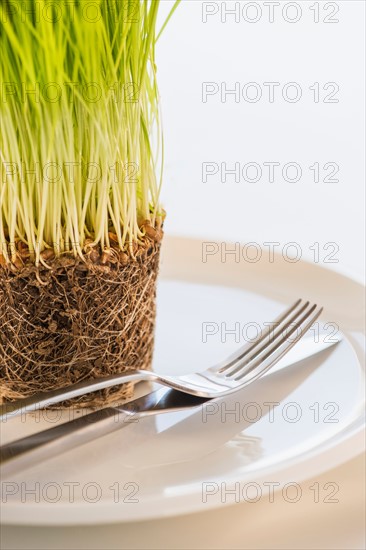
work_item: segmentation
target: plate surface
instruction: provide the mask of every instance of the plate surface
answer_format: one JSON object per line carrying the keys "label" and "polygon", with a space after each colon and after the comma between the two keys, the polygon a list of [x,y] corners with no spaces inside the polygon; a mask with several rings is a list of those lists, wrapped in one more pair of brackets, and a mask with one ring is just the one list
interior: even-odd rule
{"label": "plate surface", "polygon": [[[158,294],[158,322],[156,338],[155,370],[175,374],[204,369],[225,357],[240,345],[254,337],[263,323],[270,322],[290,303],[299,297],[323,303],[325,310],[313,332],[315,345],[320,338],[336,338],[341,329],[345,338],[336,346],[289,368],[278,369],[256,383],[224,400],[192,411],[145,419],[127,426],[122,430],[48,461],[2,482],[1,521],[8,524],[61,525],[107,523],[164,517],[222,506],[241,500],[252,500],[267,491],[287,488],[289,498],[296,498],[296,483],[344,462],[362,451],[364,443],[364,368],[362,364],[364,351],[363,302],[363,287],[352,280],[315,265],[304,262],[290,263],[279,256],[254,263],[236,261],[234,256],[224,258],[216,252],[205,259],[201,252],[208,247],[200,241],[166,237]],[[1,428],[2,443],[69,419],[76,412],[44,411],[4,423]]]}

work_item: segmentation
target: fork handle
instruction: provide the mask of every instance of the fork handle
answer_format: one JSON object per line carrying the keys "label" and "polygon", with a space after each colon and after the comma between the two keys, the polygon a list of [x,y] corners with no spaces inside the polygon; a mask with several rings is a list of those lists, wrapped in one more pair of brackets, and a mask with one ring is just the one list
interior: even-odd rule
{"label": "fork handle", "polygon": [[21,414],[38,410],[44,407],[59,403],[67,399],[70,399],[96,391],[129,382],[134,382],[154,379],[154,373],[142,370],[135,371],[129,370],[121,374],[117,374],[98,379],[90,379],[65,387],[47,392],[40,393],[30,397],[1,405],[0,408],[0,420],[3,421]]}
{"label": "fork handle", "polygon": [[99,410],[65,423],[17,440],[0,447],[0,479],[17,474],[24,469],[38,464],[44,460],[55,456],[122,428],[137,420],[144,414],[134,413],[129,414],[116,408],[111,407]]}

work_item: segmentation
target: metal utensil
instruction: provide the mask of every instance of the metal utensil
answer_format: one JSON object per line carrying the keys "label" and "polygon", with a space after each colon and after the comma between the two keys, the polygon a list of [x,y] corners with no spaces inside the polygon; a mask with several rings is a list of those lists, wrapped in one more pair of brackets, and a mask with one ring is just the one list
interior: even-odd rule
{"label": "metal utensil", "polygon": [[2,477],[16,473],[41,461],[115,431],[145,416],[180,410],[200,406],[209,399],[222,397],[240,389],[262,376],[298,342],[321,313],[322,308],[299,300],[281,316],[276,321],[277,327],[270,338],[270,331],[265,338],[263,334],[253,343],[245,346],[226,361],[201,373],[176,377],[162,377],[149,372],[149,380],[157,381],[172,387],[168,392],[163,388],[124,405],[102,409],[72,421],[15,441],[0,447],[0,472]]}
{"label": "metal utensil", "polygon": [[4,420],[22,413],[29,412],[89,393],[123,383],[142,381],[151,381],[159,383],[188,394],[209,398],[219,397],[245,386],[261,376],[284,356],[302,337],[322,312],[322,308],[301,299],[297,301],[262,331],[255,340],[246,344],[224,361],[204,371],[178,376],[161,375],[154,372],[141,370],[135,371],[130,371],[102,378],[83,381],[79,383],[0,406],[0,419]]}

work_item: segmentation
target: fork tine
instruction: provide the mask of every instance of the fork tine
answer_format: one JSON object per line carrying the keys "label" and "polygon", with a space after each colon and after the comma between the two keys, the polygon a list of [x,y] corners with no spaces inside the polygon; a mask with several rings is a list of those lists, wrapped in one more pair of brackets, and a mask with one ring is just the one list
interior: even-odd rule
{"label": "fork tine", "polygon": [[229,377],[235,374],[247,364],[260,355],[272,343],[278,340],[291,325],[295,323],[299,317],[308,307],[310,304],[308,301],[300,304],[298,308],[295,309],[293,314],[284,319],[283,323],[277,324],[276,328],[273,330],[273,334],[268,333],[269,338],[263,343],[263,338],[257,346],[254,346],[246,355],[244,359],[244,357],[234,365],[228,369],[223,370],[225,376]]}
{"label": "fork tine", "polygon": [[[253,373],[245,381],[245,385],[259,377],[277,362],[299,341],[320,315],[323,309],[314,304],[303,313],[296,323],[287,334],[273,343],[268,345],[264,351],[259,357],[257,356],[232,376],[235,381],[243,380],[247,375]],[[289,339],[295,333],[295,337]]]}
{"label": "fork tine", "polygon": [[[245,344],[238,350],[226,359],[217,365],[211,368],[219,373],[226,371],[230,368],[234,366],[251,351],[259,344],[269,336],[271,331],[271,326],[269,326],[264,330],[252,341]],[[272,324],[280,324],[284,322],[288,317],[301,303],[303,299],[299,299],[295,302],[275,319]]]}
{"label": "fork tine", "polygon": [[278,338],[291,324],[295,322],[299,315],[304,312],[309,305],[309,302],[303,302],[303,300],[299,300],[283,314],[269,325],[254,342],[247,347],[239,356],[238,354],[236,361],[232,361],[231,364],[228,364],[220,370],[220,374],[225,374],[226,376],[230,376],[234,374],[246,364],[261,353],[267,346]]}

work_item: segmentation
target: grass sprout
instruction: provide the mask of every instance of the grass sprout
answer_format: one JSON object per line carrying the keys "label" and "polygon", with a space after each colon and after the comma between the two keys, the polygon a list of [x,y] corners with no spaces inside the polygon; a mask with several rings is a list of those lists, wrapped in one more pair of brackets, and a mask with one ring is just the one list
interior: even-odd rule
{"label": "grass sprout", "polygon": [[[45,263],[43,252],[51,248],[57,256],[67,251],[84,258],[83,248],[86,238],[105,249],[109,248],[112,234],[122,251],[144,239],[144,222],[156,226],[162,223],[164,213],[160,205],[162,174],[163,142],[159,108],[159,96],[156,73],[155,45],[160,33],[157,29],[159,0],[59,0],[53,3],[46,0],[2,0],[0,7],[0,70],[1,92],[0,110],[1,122],[0,153],[0,261],[4,264],[15,262],[20,246],[27,248],[36,264]],[[179,1],[174,4],[166,23],[177,6]]]}

